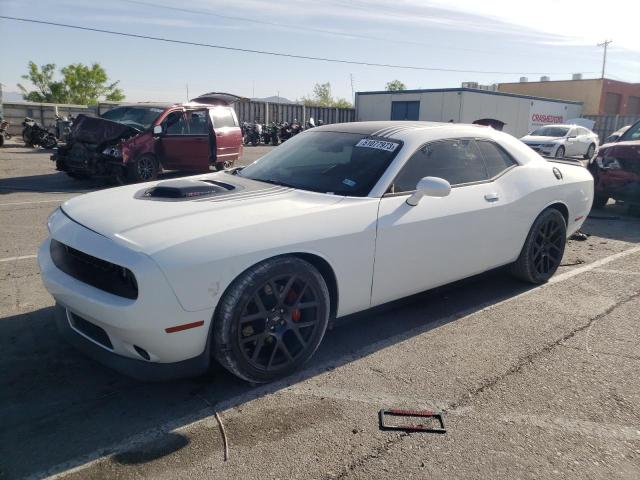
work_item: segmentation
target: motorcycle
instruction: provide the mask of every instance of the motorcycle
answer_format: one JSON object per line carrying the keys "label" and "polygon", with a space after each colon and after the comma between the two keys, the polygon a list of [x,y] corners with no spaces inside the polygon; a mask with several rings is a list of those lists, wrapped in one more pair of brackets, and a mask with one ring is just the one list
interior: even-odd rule
{"label": "motorcycle", "polygon": [[292,131],[291,127],[288,122],[284,122],[280,125],[279,130],[279,137],[281,142],[283,142],[292,137]]}
{"label": "motorcycle", "polygon": [[25,119],[22,123],[23,128],[22,135],[23,140],[26,146],[41,146],[46,149],[52,149],[56,147],[58,143],[55,135],[49,132],[38,124],[35,120],[29,117],[25,117]]}
{"label": "motorcycle", "polygon": [[65,117],[61,117],[57,115],[55,117],[56,122],[55,125],[55,135],[58,140],[68,143],[70,138],[71,133],[71,129],[73,122],[73,116]]}
{"label": "motorcycle", "polygon": [[271,131],[269,125],[265,124],[261,124],[262,134],[262,142],[266,145],[270,144],[271,140]]}
{"label": "motorcycle", "polygon": [[304,130],[302,126],[295,118],[291,125],[291,136],[294,136],[300,133]]}
{"label": "motorcycle", "polygon": [[[272,122],[267,128],[268,133],[271,145],[277,146],[280,142],[279,133],[280,129],[280,125],[276,122]],[[270,143],[265,140],[265,144]]]}
{"label": "motorcycle", "polygon": [[0,147],[2,147],[4,143],[5,139],[9,140],[12,136],[12,135],[8,133],[9,122],[5,120],[4,120],[0,122]]}
{"label": "motorcycle", "polygon": [[247,140],[246,144],[250,142],[252,146],[256,146],[260,144],[262,135],[262,125],[256,122],[252,122],[254,123],[248,124],[246,136]]}

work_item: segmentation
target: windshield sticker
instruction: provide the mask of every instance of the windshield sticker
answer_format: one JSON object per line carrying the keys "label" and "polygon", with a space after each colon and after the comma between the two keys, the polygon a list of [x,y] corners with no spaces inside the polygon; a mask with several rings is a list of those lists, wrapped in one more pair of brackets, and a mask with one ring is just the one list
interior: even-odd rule
{"label": "windshield sticker", "polygon": [[344,184],[350,187],[355,187],[357,183],[357,182],[354,181],[349,179],[345,179],[341,182]]}
{"label": "windshield sticker", "polygon": [[399,144],[392,142],[368,139],[361,139],[354,147],[363,147],[376,149],[391,152],[395,151]]}
{"label": "windshield sticker", "polygon": [[165,110],[158,108],[150,108],[149,110],[152,112],[161,113]]}

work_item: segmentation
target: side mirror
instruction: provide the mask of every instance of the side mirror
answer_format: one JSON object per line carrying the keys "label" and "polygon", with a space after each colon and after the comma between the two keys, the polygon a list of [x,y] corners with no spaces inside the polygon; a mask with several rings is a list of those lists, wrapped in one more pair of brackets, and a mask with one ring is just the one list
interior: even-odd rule
{"label": "side mirror", "polygon": [[417,184],[415,193],[406,200],[406,203],[411,206],[416,206],[423,196],[438,197],[444,197],[449,195],[451,190],[451,185],[447,180],[436,177],[424,177]]}
{"label": "side mirror", "polygon": [[153,128],[153,134],[156,135],[161,135],[162,133],[162,126],[160,125],[155,125]]}

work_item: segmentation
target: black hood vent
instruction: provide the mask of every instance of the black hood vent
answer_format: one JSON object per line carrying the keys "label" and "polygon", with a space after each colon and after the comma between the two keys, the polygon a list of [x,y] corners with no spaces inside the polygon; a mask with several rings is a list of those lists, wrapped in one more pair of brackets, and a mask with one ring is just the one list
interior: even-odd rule
{"label": "black hood vent", "polygon": [[209,180],[194,180],[181,179],[162,182],[153,187],[138,192],[135,196],[142,199],[171,201],[192,200],[215,196],[228,193],[236,189],[235,186],[222,182]]}

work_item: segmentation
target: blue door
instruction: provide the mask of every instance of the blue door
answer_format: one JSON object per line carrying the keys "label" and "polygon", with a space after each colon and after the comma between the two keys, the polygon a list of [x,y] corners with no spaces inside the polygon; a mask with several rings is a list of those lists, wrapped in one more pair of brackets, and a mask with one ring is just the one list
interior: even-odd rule
{"label": "blue door", "polygon": [[413,120],[417,121],[419,119],[419,115],[420,101],[392,101],[391,120]]}

